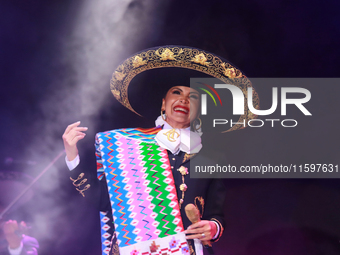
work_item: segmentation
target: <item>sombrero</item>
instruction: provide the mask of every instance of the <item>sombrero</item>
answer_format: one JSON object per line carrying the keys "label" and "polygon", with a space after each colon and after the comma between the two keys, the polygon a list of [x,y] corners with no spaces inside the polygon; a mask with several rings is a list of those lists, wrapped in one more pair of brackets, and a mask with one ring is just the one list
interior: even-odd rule
{"label": "sombrero", "polygon": [[[241,89],[245,97],[244,115],[241,115],[238,122],[247,122],[252,119],[256,118],[256,115],[249,111],[247,102],[248,100],[247,91],[248,87],[253,87],[253,93],[252,97],[254,109],[259,109],[259,97],[252,85],[251,81],[247,78],[241,70],[224,59],[212,53],[199,49],[190,47],[182,46],[167,45],[147,49],[139,52],[128,58],[115,69],[110,82],[110,89],[116,99],[124,106],[133,112],[141,116],[131,105],[128,98],[128,88],[133,78],[139,74],[146,71],[161,68],[168,68],[172,67],[184,69],[190,69],[207,75],[211,77],[216,78],[227,84],[232,84]],[[231,131],[244,128],[244,125],[236,124],[226,131]]]}

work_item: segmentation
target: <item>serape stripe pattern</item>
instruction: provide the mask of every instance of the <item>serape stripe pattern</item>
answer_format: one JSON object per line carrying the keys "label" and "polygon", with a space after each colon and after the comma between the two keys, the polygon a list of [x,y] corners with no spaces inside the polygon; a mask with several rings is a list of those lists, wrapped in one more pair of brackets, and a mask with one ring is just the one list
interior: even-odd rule
{"label": "serape stripe pattern", "polygon": [[[175,186],[166,150],[159,147],[155,142],[154,138],[160,128],[147,129],[149,130],[137,129],[123,129],[110,131],[97,134],[96,139],[98,178],[101,179],[105,173],[107,182],[118,244],[120,248],[138,243],[143,241],[152,240],[180,233],[184,230],[180,214]],[[107,235],[102,227],[102,233],[103,249],[108,239],[103,237]],[[101,218],[106,217],[102,213]]]}

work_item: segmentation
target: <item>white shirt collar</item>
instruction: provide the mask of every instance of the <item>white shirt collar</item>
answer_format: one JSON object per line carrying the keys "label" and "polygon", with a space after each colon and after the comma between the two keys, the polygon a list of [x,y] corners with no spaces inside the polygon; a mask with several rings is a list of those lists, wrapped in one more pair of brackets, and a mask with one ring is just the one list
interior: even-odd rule
{"label": "white shirt collar", "polygon": [[202,147],[200,134],[195,132],[190,131],[190,127],[182,129],[175,129],[171,126],[159,116],[156,122],[157,126],[163,125],[163,129],[156,134],[155,139],[157,143],[160,147],[170,150],[172,154],[177,155],[179,151],[183,151],[189,154],[198,153]]}

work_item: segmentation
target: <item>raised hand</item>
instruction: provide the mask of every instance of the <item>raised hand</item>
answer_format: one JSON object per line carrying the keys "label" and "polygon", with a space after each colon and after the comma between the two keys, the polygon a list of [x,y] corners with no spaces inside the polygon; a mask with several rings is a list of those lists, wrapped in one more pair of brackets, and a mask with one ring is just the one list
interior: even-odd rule
{"label": "raised hand", "polygon": [[69,125],[66,129],[62,137],[64,144],[66,155],[68,160],[71,161],[76,158],[77,154],[78,156],[77,142],[85,137],[86,134],[83,132],[89,129],[86,127],[80,127],[80,121],[74,123]]}

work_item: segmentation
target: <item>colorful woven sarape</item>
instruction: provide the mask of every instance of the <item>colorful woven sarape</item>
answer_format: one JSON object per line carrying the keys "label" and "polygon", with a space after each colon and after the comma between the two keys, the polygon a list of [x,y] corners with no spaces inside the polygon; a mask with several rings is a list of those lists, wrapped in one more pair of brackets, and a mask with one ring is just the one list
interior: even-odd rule
{"label": "colorful woven sarape", "polygon": [[[151,254],[152,240],[159,250],[170,249],[167,254],[185,254],[187,247],[184,233],[173,238],[182,247],[178,250],[169,248],[172,236],[184,231],[174,182],[167,152],[156,144],[154,138],[160,128],[151,129],[126,129],[114,130],[97,134],[96,142],[97,171],[99,180],[106,176],[115,228],[120,254]],[[108,221],[111,219],[102,211],[101,216],[103,254],[109,254],[111,237]],[[160,241],[163,237],[167,237],[166,241]],[[166,244],[166,247],[161,247],[161,243]],[[135,253],[139,251],[145,253]]]}

